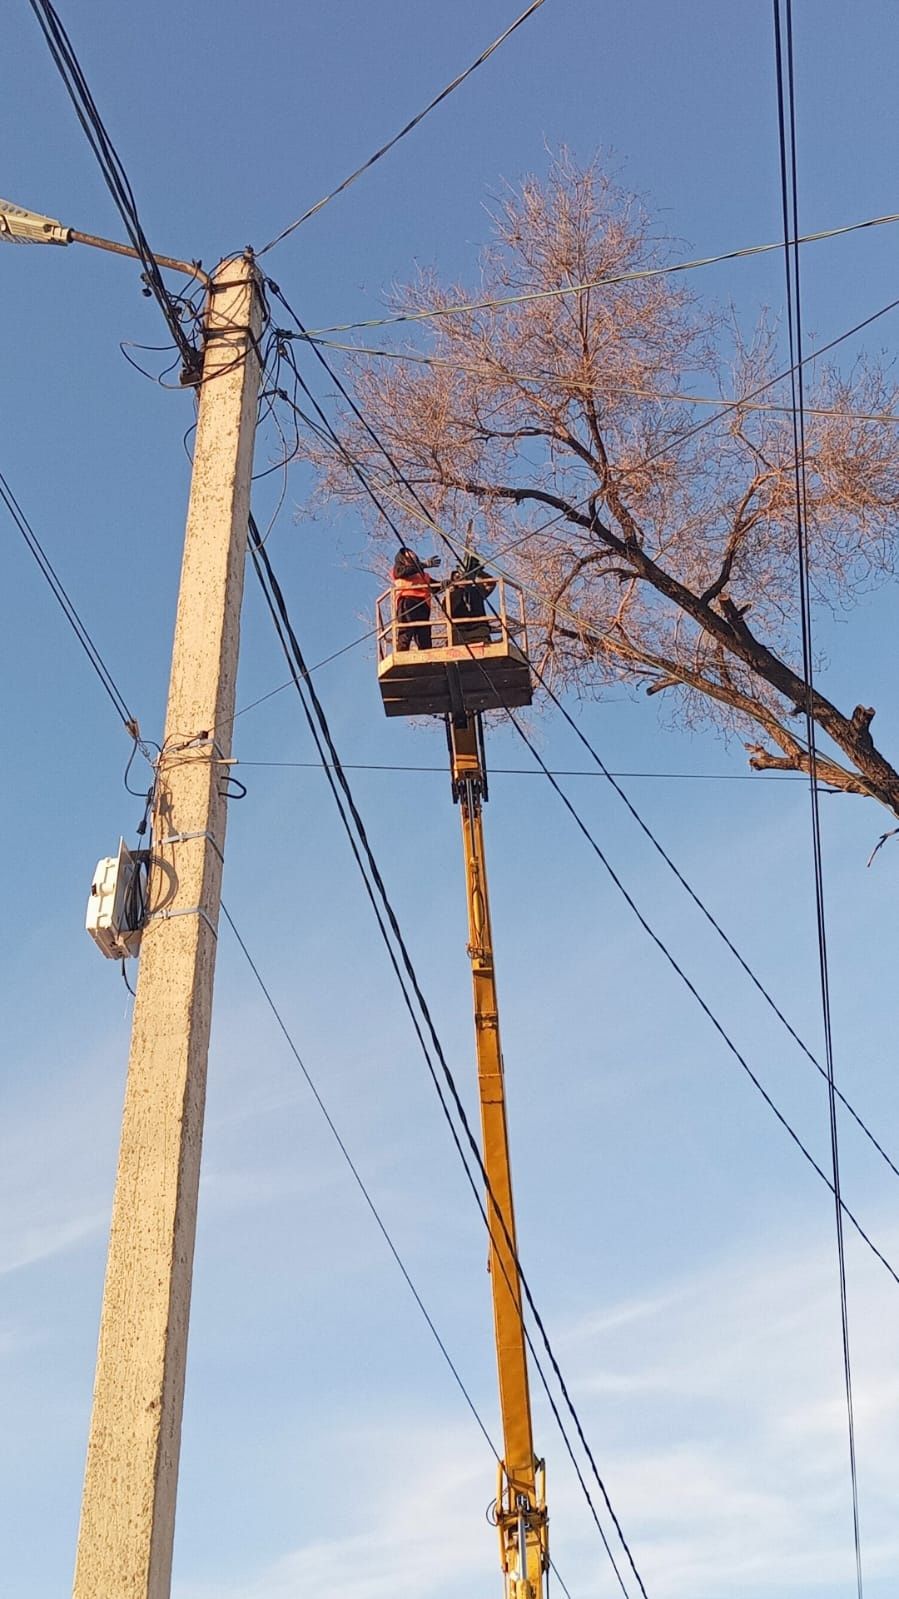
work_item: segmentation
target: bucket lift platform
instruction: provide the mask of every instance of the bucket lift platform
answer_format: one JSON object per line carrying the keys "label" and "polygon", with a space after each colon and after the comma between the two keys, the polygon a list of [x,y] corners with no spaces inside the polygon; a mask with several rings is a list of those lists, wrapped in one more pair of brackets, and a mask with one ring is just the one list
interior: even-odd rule
{"label": "bucket lift platform", "polygon": [[487,710],[522,707],[531,703],[533,694],[521,589],[508,579],[498,578],[490,598],[490,612],[482,619],[452,618],[452,585],[445,585],[435,594],[429,626],[432,648],[405,647],[410,628],[397,620],[393,589],[385,591],[377,600],[378,680],[387,716],[446,715],[457,717]]}

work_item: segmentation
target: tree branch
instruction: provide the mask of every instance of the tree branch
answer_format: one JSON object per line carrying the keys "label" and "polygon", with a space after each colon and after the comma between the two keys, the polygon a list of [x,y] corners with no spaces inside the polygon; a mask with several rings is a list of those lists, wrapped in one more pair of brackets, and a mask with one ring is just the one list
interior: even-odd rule
{"label": "tree branch", "polygon": [[804,680],[751,632],[742,609],[725,599],[719,612],[659,565],[637,544],[625,542],[595,516],[591,524],[583,513],[560,496],[545,490],[461,482],[454,485],[472,494],[511,499],[518,504],[534,501],[554,508],[575,525],[588,528],[629,565],[635,574],[671,601],[728,652],[734,655],[793,706],[803,707],[810,698],[813,719],[844,753],[864,780],[865,791],[899,815],[899,774],[875,747],[868,731],[874,710],[853,721],[815,688],[810,695]]}

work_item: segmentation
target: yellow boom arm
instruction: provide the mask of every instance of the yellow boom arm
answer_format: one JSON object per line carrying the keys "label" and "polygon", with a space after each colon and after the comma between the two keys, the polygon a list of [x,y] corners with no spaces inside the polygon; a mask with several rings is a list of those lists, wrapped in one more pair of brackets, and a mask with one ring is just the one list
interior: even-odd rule
{"label": "yellow boom arm", "polygon": [[500,1464],[496,1514],[505,1584],[505,1599],[544,1599],[549,1550],[543,1464],[535,1458],[511,1181],[504,1085],[482,821],[485,786],[479,718],[470,716],[458,726],[448,719],[454,795],[460,806],[467,889],[469,945],[473,984],[478,1076],[484,1159],[489,1185],[487,1207],[490,1230],[490,1264],[504,1455]]}

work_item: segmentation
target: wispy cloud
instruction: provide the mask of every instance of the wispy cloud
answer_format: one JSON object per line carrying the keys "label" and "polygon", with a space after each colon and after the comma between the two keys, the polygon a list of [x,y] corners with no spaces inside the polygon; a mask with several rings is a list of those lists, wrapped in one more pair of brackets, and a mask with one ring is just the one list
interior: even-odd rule
{"label": "wispy cloud", "polygon": [[108,1227],[109,1217],[101,1209],[75,1217],[63,1217],[49,1213],[42,1217],[19,1214],[7,1218],[0,1227],[0,1275],[4,1275],[74,1248],[86,1239]]}
{"label": "wispy cloud", "polygon": [[250,1575],[231,1582],[175,1582],[172,1599],[294,1599],[301,1593],[327,1594],[327,1599],[439,1599],[461,1591],[474,1592],[483,1582],[493,1540],[485,1528],[483,1510],[489,1467],[465,1431],[454,1426],[425,1432],[411,1418],[396,1415],[380,1427],[368,1425],[346,1431],[340,1442],[348,1462],[368,1462],[366,1493],[354,1492],[348,1481],[337,1519],[346,1522],[346,1534],[312,1539]]}
{"label": "wispy cloud", "polygon": [[[778,1599],[806,1592],[811,1599],[836,1599],[851,1581],[853,1564],[846,1439],[834,1260],[821,1240],[725,1260],[670,1284],[658,1295],[591,1312],[564,1332],[565,1363],[599,1463],[653,1599]],[[491,1468],[474,1434],[436,1425],[423,1434],[420,1422],[387,1408],[382,1425],[347,1434],[340,1444],[348,1459],[377,1463],[346,1497],[346,1532],[310,1540],[235,1581],[176,1585],[176,1599],[290,1599],[307,1590],[342,1599],[442,1599],[463,1591],[502,1591],[495,1556],[484,1538],[483,1505]],[[899,1306],[880,1271],[853,1271],[852,1323],[865,1568],[875,1591],[899,1563],[896,1499],[899,1479],[899,1379],[894,1372]],[[538,1406],[538,1442],[549,1458],[553,1551],[574,1599],[607,1599],[616,1584],[543,1406]]]}
{"label": "wispy cloud", "polygon": [[110,1062],[99,1049],[89,1061],[73,1062],[63,1084],[32,1075],[18,1105],[6,1107],[0,1156],[0,1274],[16,1271],[76,1248],[108,1228],[111,1191],[108,1187],[114,1160],[113,1129],[121,1098],[112,1086]]}
{"label": "wispy cloud", "polygon": [[[774,1245],[769,1253],[734,1257],[686,1277],[657,1301],[589,1317],[567,1330],[566,1346],[578,1401],[592,1434],[603,1440],[601,1459],[617,1509],[658,1599],[720,1599],[723,1593],[761,1596],[808,1589],[828,1596],[851,1577],[853,1566],[846,1411],[843,1393],[835,1257],[819,1240],[814,1244]],[[856,1425],[866,1571],[872,1578],[895,1571],[899,1555],[896,1509],[899,1478],[899,1381],[894,1370],[899,1311],[895,1290],[877,1267],[853,1261],[850,1301]],[[576,1495],[568,1483],[563,1490],[566,1513],[578,1515]]]}

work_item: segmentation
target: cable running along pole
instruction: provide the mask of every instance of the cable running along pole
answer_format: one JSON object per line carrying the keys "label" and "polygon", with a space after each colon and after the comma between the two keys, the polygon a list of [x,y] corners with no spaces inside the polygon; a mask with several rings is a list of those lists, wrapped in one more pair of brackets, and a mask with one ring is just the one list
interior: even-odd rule
{"label": "cable running along pole", "polygon": [[[97,160],[107,186],[122,219],[135,253],[144,267],[144,281],[151,295],[157,300],[182,359],[184,380],[193,383],[198,379],[201,357],[184,331],[177,307],[161,276],[158,259],[152,251],[141,223],[133,190],[122,162],[108,134],[73,46],[51,0],[29,0],[86,137]],[[84,242],[98,242],[94,237],[85,235]]]}

